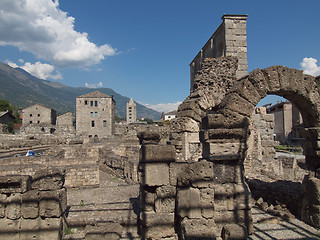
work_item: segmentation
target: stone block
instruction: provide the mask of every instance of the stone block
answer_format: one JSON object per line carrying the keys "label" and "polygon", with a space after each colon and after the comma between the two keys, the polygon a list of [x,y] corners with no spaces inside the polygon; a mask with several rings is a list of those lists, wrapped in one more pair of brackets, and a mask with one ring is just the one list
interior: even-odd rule
{"label": "stone block", "polygon": [[243,181],[243,169],[242,164],[237,161],[215,161],[213,164],[214,176],[213,180],[214,182],[219,184],[230,183],[242,183]]}
{"label": "stone block", "polygon": [[191,188],[186,188],[182,189],[178,189],[177,196],[177,210],[180,217],[197,218],[201,218],[202,216],[201,212],[200,191],[199,189]]}
{"label": "stone block", "polygon": [[231,92],[237,92],[240,96],[248,101],[255,106],[261,99],[261,97],[260,95],[250,81],[246,78],[244,78],[244,79],[236,83],[230,91]]}
{"label": "stone block", "polygon": [[210,188],[202,188],[204,189],[200,189],[200,197],[201,209],[202,217],[207,218],[213,218],[214,214],[214,189]]}
{"label": "stone block", "polygon": [[110,222],[108,223],[99,223],[98,225],[90,226],[92,225],[87,225],[85,229],[86,234],[85,239],[86,240],[118,240],[120,239],[123,228],[119,223],[116,223]]}
{"label": "stone block", "polygon": [[65,172],[60,170],[52,169],[45,169],[47,170],[39,171],[37,172],[32,179],[31,186],[32,189],[45,190],[55,190],[60,189],[63,187],[65,180]]}
{"label": "stone block", "polygon": [[26,219],[34,219],[39,217],[39,210],[40,192],[37,190],[30,190],[22,195],[22,200],[21,213],[23,218]]}
{"label": "stone block", "polygon": [[161,239],[167,237],[173,236],[175,234],[174,225],[174,213],[165,213],[145,212],[147,213],[141,212],[140,217],[142,225],[142,237],[143,235],[145,239]]}
{"label": "stone block", "polygon": [[158,188],[157,187],[156,194],[155,207],[155,211],[161,213],[173,213],[175,209],[175,205],[176,189],[174,186],[163,186]]}
{"label": "stone block", "polygon": [[220,234],[217,230],[215,222],[213,219],[202,219],[204,218],[198,219],[192,219],[184,218],[181,223],[182,229],[182,234],[184,237],[183,239],[189,240],[198,239],[216,239],[216,237],[220,236]]}
{"label": "stone block", "polygon": [[229,129],[234,128],[246,128],[249,124],[249,118],[248,118],[233,111],[231,111],[227,109],[223,109],[221,113],[212,114],[208,114],[204,117],[203,122],[203,126],[208,129],[223,128]]}
{"label": "stone block", "polygon": [[237,161],[242,159],[244,152],[245,144],[237,140],[233,142],[218,142],[210,140],[203,144],[203,155],[206,159],[210,159],[211,161],[224,160],[232,160]]}
{"label": "stone block", "polygon": [[222,232],[221,236],[223,240],[240,239],[247,239],[248,235],[247,229],[245,226],[238,224],[229,224],[224,226],[223,225]]}
{"label": "stone block", "polygon": [[6,202],[6,216],[8,219],[15,220],[19,219],[21,216],[21,194],[19,193],[14,193],[7,197]]}
{"label": "stone block", "polygon": [[155,199],[156,195],[154,187],[149,187],[146,185],[142,187],[140,187],[140,201],[141,209],[144,211],[151,211],[151,212],[155,211]]}
{"label": "stone block", "polygon": [[249,73],[248,78],[248,79],[253,85],[261,97],[261,99],[265,97],[269,91],[269,86],[264,73],[259,69],[256,69]]}
{"label": "stone block", "polygon": [[177,184],[177,182],[178,174],[179,176],[182,171],[183,173],[185,166],[189,163],[181,162],[177,163],[175,162],[176,163],[171,163],[170,166],[170,185],[176,186]]}
{"label": "stone block", "polygon": [[31,177],[29,176],[0,176],[0,192],[3,193],[22,193],[27,191],[30,189]]}
{"label": "stone block", "polygon": [[151,163],[156,162],[174,162],[175,160],[175,153],[176,155],[175,147],[172,145],[142,145],[142,146],[140,150],[140,162],[147,162]]}
{"label": "stone block", "polygon": [[207,187],[211,182],[213,178],[213,163],[205,160],[200,160],[202,161],[186,164],[180,167],[184,168],[180,170],[177,175],[177,185],[180,186],[184,186],[203,187]]}
{"label": "stone block", "polygon": [[5,211],[6,205],[5,205],[7,197],[7,195],[5,194],[0,194],[0,218],[4,218],[5,216]]}
{"label": "stone block", "polygon": [[240,96],[236,93],[231,93],[226,96],[221,104],[221,107],[229,110],[230,111],[240,113],[238,114],[246,116],[250,118],[254,110],[254,105],[247,100]]}
{"label": "stone block", "polygon": [[155,186],[169,185],[169,168],[168,164],[164,163],[146,163],[140,165],[141,177],[140,182],[142,185]]}
{"label": "stone block", "polygon": [[39,205],[40,209],[39,213],[41,217],[60,217],[62,213],[66,210],[67,204],[67,198],[65,189],[58,189],[60,190],[50,191],[41,191],[40,194],[40,201]]}
{"label": "stone block", "polygon": [[140,144],[145,143],[150,143],[157,144],[161,139],[159,134],[155,132],[147,131],[142,131],[144,132],[139,132],[137,136],[139,138],[140,142]]}
{"label": "stone block", "polygon": [[7,234],[12,233],[14,236],[14,234],[19,232],[20,225],[20,221],[8,219],[4,218],[5,219],[1,219],[0,224],[0,239],[12,239],[10,238],[3,238],[3,234]]}
{"label": "stone block", "polygon": [[199,122],[196,121],[188,117],[178,117],[180,118],[176,118],[170,121],[170,128],[172,132],[178,132],[176,133],[183,132],[198,132],[199,130]]}
{"label": "stone block", "polygon": [[232,211],[215,211],[214,217],[216,224],[224,224],[222,225],[229,224],[245,224],[252,223],[252,215],[250,210],[234,210]]}
{"label": "stone block", "polygon": [[245,138],[246,131],[242,128],[235,128],[231,129],[222,128],[218,129],[210,129],[200,132],[200,138],[202,142],[209,140],[226,139],[237,139],[241,140]]}

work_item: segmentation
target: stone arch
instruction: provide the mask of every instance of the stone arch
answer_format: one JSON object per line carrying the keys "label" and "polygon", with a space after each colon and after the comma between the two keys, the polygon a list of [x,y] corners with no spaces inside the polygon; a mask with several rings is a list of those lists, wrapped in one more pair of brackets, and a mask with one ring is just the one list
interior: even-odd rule
{"label": "stone arch", "polygon": [[[256,105],[261,99],[270,94],[282,96],[296,105],[302,115],[305,129],[305,135],[306,143],[304,148],[306,159],[306,164],[311,171],[316,171],[320,166],[320,154],[317,142],[320,140],[320,97],[319,90],[315,82],[315,78],[309,75],[305,75],[302,71],[281,66],[274,66],[263,69],[257,69],[251,72],[246,76],[238,80],[225,96],[220,104],[212,110],[214,113],[208,113],[204,120],[204,128],[211,129],[217,129],[226,136],[214,134],[206,140],[214,139],[215,137],[222,138],[226,140],[237,139],[242,141],[238,150],[239,156],[239,160],[243,160],[245,155],[246,146],[244,141],[248,134],[248,129],[249,119]],[[204,158],[214,158],[209,147],[204,147]],[[239,129],[245,129],[240,132]]]}

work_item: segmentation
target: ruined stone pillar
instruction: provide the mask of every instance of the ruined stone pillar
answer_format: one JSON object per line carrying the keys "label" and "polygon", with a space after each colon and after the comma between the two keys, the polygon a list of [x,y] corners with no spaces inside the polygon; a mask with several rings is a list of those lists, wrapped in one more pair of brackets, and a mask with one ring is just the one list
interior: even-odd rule
{"label": "ruined stone pillar", "polygon": [[243,162],[246,150],[247,130],[248,124],[243,117],[236,118],[235,116],[228,118],[221,114],[208,114],[203,123],[203,130],[201,133],[201,140],[203,144],[203,157],[208,161],[212,163],[213,169],[214,199],[214,220],[217,226],[217,231],[223,235],[228,233],[230,238],[245,239],[247,235],[253,232],[250,199],[250,191],[245,181],[244,176]]}
{"label": "ruined stone pillar", "polygon": [[140,221],[140,226],[142,237],[142,239],[160,239],[175,236],[175,205],[176,189],[174,185],[170,184],[170,164],[175,161],[175,149],[173,145],[164,145],[158,144],[160,140],[160,135],[153,133],[148,133],[144,132],[139,134],[138,136],[142,145],[140,152],[139,172],[140,192],[140,204],[141,208]]}

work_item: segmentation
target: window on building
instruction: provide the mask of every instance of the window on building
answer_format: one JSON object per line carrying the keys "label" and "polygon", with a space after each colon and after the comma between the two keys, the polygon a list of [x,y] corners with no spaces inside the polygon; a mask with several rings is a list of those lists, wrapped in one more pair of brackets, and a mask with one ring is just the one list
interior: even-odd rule
{"label": "window on building", "polygon": [[86,104],[84,105],[88,105],[88,101],[86,99],[84,103]]}
{"label": "window on building", "polygon": [[31,124],[32,124],[32,121],[28,122]]}
{"label": "window on building", "polygon": [[93,115],[93,112],[90,112],[90,116],[92,119]]}
{"label": "window on building", "polygon": [[98,112],[95,112],[95,117],[98,117]]}
{"label": "window on building", "polygon": [[103,120],[103,127],[106,127],[107,123],[106,120]]}
{"label": "window on building", "polygon": [[95,127],[95,121],[91,121],[91,127]]}
{"label": "window on building", "polygon": [[98,102],[96,100],[95,102],[95,106],[98,106]]}
{"label": "window on building", "polygon": [[93,135],[89,135],[89,138],[93,137],[91,136]]}
{"label": "window on building", "polygon": [[38,117],[40,117],[40,114],[38,114]]}
{"label": "window on building", "polygon": [[30,114],[30,117],[32,117],[32,114]]}
{"label": "window on building", "polygon": [[93,101],[90,101],[90,106],[93,106]]}
{"label": "window on building", "polygon": [[37,124],[40,124],[40,121],[37,121]]}

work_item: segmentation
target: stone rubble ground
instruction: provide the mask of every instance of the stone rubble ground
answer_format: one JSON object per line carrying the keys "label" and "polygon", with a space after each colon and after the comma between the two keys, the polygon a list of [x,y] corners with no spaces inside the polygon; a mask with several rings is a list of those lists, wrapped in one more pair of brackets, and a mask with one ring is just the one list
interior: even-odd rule
{"label": "stone rubble ground", "polygon": [[[139,213],[138,202],[139,184],[128,184],[123,180],[109,173],[104,172],[100,172],[101,185],[99,188],[77,189],[72,189],[68,190],[68,205],[70,206],[67,221],[71,226],[72,234],[65,235],[63,239],[75,239],[79,240],[85,239],[86,232],[93,233],[102,229],[107,232],[118,233],[114,235],[111,234],[109,239],[132,240],[138,240],[140,238],[137,232],[137,216]],[[252,210],[253,221],[254,225],[254,234],[247,239],[254,240],[283,239],[320,239],[320,230],[314,228],[296,219],[291,219],[290,221],[286,221],[276,216],[271,215],[255,206]],[[95,222],[97,226],[89,226]]]}

